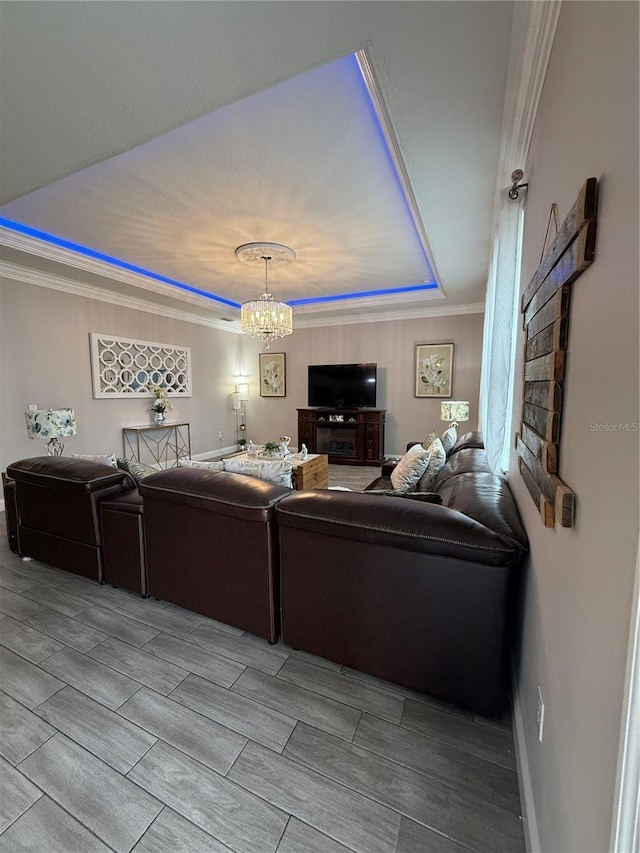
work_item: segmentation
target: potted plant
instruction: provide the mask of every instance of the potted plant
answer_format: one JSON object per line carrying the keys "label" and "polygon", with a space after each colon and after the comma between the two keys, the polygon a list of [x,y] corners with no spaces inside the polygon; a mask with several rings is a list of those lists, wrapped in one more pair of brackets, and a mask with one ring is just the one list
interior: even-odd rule
{"label": "potted plant", "polygon": [[268,441],[264,444],[263,455],[274,456],[279,452],[279,446],[277,442]]}
{"label": "potted plant", "polygon": [[242,437],[244,438],[239,438],[237,443],[241,451],[244,451],[246,447],[247,442],[246,438]]}
{"label": "potted plant", "polygon": [[173,406],[168,397],[166,388],[153,384],[149,384],[149,389],[153,394],[155,398],[151,410],[154,414],[153,420],[156,425],[161,425],[165,422],[166,412],[172,410]]}

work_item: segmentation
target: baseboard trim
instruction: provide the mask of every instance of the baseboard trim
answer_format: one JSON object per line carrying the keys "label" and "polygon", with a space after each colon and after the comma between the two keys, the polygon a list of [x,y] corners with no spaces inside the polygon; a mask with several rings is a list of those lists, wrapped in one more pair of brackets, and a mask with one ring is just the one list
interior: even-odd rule
{"label": "baseboard trim", "polygon": [[520,698],[515,670],[512,667],[513,722],[513,731],[515,746],[518,779],[520,794],[525,845],[527,853],[542,853],[541,848],[536,815],[528,756],[526,745],[523,707]]}
{"label": "baseboard trim", "polygon": [[226,447],[191,455],[191,459],[195,461],[201,461],[219,459],[224,456],[229,455],[238,451],[238,449],[236,445]]}
{"label": "baseboard trim", "polygon": [[2,500],[0,500],[0,512],[4,512],[5,510],[5,503],[4,499]]}

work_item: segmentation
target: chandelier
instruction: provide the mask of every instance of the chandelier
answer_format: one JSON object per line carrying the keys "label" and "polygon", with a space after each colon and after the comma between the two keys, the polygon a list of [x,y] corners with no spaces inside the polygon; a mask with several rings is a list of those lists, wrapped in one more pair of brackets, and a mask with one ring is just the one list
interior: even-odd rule
{"label": "chandelier", "polygon": [[241,332],[260,338],[268,350],[271,341],[291,334],[293,330],[292,309],[287,303],[275,301],[269,290],[268,279],[269,264],[282,265],[290,263],[295,259],[295,252],[288,247],[273,243],[248,243],[237,248],[235,252],[239,261],[250,265],[265,264],[265,285],[264,292],[258,299],[247,301],[241,305]]}

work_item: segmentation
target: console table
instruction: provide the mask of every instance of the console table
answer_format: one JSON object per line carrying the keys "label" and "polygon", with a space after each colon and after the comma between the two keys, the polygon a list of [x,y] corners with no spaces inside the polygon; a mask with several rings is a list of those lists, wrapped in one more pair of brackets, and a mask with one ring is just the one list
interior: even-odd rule
{"label": "console table", "polygon": [[149,425],[122,427],[124,457],[149,464],[164,469],[178,466],[178,461],[183,458],[188,460],[191,455],[190,423],[166,423],[162,425]]}
{"label": "console table", "polygon": [[370,409],[349,409],[307,408],[298,410],[298,446],[304,443],[310,453],[328,454],[329,464],[382,465],[384,453],[384,431],[386,410]]}

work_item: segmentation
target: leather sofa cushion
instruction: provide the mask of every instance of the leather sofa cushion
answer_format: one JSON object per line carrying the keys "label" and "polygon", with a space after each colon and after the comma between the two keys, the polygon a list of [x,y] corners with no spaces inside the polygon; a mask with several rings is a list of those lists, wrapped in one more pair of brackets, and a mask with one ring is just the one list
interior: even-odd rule
{"label": "leather sofa cushion", "polygon": [[509,565],[516,562],[522,551],[515,537],[503,537],[472,518],[443,506],[363,493],[304,491],[294,493],[280,501],[276,509],[276,516],[281,527],[291,527],[335,537],[382,545],[496,566]]}
{"label": "leather sofa cushion", "polygon": [[252,520],[267,520],[272,517],[274,508],[278,501],[292,492],[289,488],[244,475],[190,468],[174,468],[150,476],[139,483],[139,490],[144,500],[151,499],[203,509],[214,513]]}
{"label": "leather sofa cushion", "polygon": [[492,473],[487,458],[485,449],[466,448],[458,451],[450,456],[431,485],[431,490],[441,492],[442,487],[450,478],[460,474],[473,473]]}
{"label": "leather sofa cushion", "polygon": [[451,450],[449,455],[452,455],[463,449],[471,448],[484,449],[484,445],[481,432],[477,431],[470,431],[459,437]]}
{"label": "leather sofa cushion", "polygon": [[8,466],[7,473],[14,480],[58,491],[69,491],[89,493],[121,484],[125,489],[129,478],[125,472],[102,463],[62,456],[56,457],[45,456],[30,458],[18,461]]}

